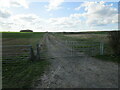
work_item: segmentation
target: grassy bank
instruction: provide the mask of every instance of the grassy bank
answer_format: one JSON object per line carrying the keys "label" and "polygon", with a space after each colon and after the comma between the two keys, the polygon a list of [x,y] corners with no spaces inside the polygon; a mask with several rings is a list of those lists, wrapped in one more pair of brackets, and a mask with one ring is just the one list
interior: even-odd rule
{"label": "grassy bank", "polygon": [[[45,51],[44,53],[40,52],[42,53],[41,56],[43,58],[38,61],[34,61],[34,62],[27,60],[21,60],[21,59],[16,62],[5,64],[2,65],[2,82],[3,88],[27,88],[31,87],[32,84],[34,80],[35,80],[41,76],[42,75],[49,64],[45,56]],[[36,50],[36,45],[37,43],[41,43],[43,38],[44,33],[35,32],[33,33],[10,32],[3,32],[2,35],[2,43],[3,47],[5,45],[32,45]],[[16,48],[13,48],[13,52],[14,50]],[[11,52],[12,54],[12,51]]]}

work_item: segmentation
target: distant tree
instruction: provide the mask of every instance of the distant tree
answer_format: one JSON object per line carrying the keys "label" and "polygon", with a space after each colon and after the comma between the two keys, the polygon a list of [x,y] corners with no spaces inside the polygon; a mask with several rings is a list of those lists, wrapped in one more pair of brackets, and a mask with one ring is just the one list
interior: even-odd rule
{"label": "distant tree", "polygon": [[20,32],[33,32],[33,31],[28,29],[26,30],[20,30]]}
{"label": "distant tree", "polygon": [[120,56],[120,31],[110,31],[109,34],[109,42],[112,49],[115,55]]}

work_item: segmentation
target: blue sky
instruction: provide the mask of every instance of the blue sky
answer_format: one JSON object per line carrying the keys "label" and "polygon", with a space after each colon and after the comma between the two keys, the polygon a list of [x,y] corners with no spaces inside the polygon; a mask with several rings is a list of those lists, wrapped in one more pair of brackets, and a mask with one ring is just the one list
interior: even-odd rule
{"label": "blue sky", "polygon": [[[30,4],[28,9],[24,9],[24,7],[20,8],[22,7],[16,8],[12,7],[11,10],[12,11],[14,11],[14,14],[19,14],[24,13],[25,14],[29,13],[33,13],[40,16],[44,18],[55,17],[65,17],[71,15],[69,14],[77,13],[81,13],[85,11],[83,10],[77,11],[73,9],[77,7],[83,2],[65,2],[60,5],[62,6],[61,9],[58,10],[48,11],[47,10],[45,7],[45,5],[48,5],[50,3],[46,2],[33,2],[31,3]],[[54,14],[52,16],[49,14]]]}
{"label": "blue sky", "polygon": [[64,0],[53,0],[46,2],[35,2],[33,1],[31,2],[27,0],[19,0],[21,1],[15,0],[8,0],[7,4],[6,2],[5,4],[5,0],[1,0],[0,3],[0,31],[18,31],[22,29],[33,29],[33,30],[38,32],[45,31],[73,31],[73,32],[77,31],[104,30],[117,30],[118,28],[118,2],[102,2],[104,1],[98,2],[64,2]]}

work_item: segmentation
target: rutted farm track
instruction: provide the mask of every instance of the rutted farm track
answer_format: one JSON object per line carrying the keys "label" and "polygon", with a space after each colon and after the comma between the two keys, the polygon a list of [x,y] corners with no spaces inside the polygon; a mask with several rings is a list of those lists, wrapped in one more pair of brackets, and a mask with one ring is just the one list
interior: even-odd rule
{"label": "rutted farm track", "polygon": [[73,53],[69,51],[68,47],[58,42],[56,38],[54,36],[50,35],[46,35],[45,38],[46,43],[48,52],[47,50],[49,60],[51,63],[50,67],[49,68],[40,79],[35,82],[35,88],[117,88],[118,86],[118,66],[116,63],[108,62],[103,61],[95,59],[96,58],[89,57],[81,53],[76,52],[76,53],[73,54]]}

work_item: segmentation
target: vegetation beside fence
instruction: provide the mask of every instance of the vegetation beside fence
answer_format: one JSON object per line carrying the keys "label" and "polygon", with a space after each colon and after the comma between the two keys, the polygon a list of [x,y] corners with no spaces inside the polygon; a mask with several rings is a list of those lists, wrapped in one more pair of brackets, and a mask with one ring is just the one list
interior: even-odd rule
{"label": "vegetation beside fence", "polygon": [[[29,50],[29,54],[27,55],[30,55],[30,47],[31,47],[31,51],[32,49],[35,55],[35,57],[31,60],[27,58],[24,58],[24,60],[21,60],[20,56],[17,57],[19,62],[15,62],[13,61],[14,63],[3,64],[2,67],[2,74],[3,88],[27,88],[31,87],[32,84],[35,79],[36,79],[42,75],[42,74],[45,70],[49,64],[45,57],[42,56],[44,54],[39,52],[39,55],[41,55],[42,58],[36,61],[34,60],[39,58],[37,53],[38,47],[39,46],[38,43],[41,44],[42,42],[43,37],[44,33],[40,33],[34,32],[35,33],[18,32],[20,33],[16,32],[6,32],[1,34],[3,34],[2,40],[3,42],[3,46],[9,45],[7,46],[13,45],[17,46],[21,45],[25,46],[30,45],[28,48]],[[12,54],[19,53],[25,53],[25,51],[21,52],[14,47],[11,50],[10,48],[10,53]],[[9,49],[6,48],[6,50],[9,50]],[[44,61],[43,59],[44,57]]]}
{"label": "vegetation beside fence", "polygon": [[[120,40],[120,34],[119,36],[117,32],[116,34],[118,35],[113,35],[113,32],[111,36],[110,34],[112,33],[109,34],[109,31],[107,32],[94,32],[96,33],[92,32],[86,33],[85,32],[80,34],[79,33],[75,34],[77,33],[70,34],[72,33],[68,34],[70,33],[65,34],[67,33],[62,34],[64,33],[58,33],[54,34],[55,36],[62,39],[63,40],[73,41],[77,41],[84,42],[82,41],[86,42],[84,41],[89,42],[100,42],[104,44],[103,48],[102,47],[101,50],[102,53],[102,48],[103,50],[103,54],[100,55],[98,54],[94,56],[93,57],[107,61],[120,62],[120,56],[119,56],[120,54],[116,56],[115,54],[114,56],[114,52],[115,52],[113,49],[117,50],[118,52],[120,51],[119,48],[120,45],[118,41]],[[114,47],[111,47],[111,43],[112,45]],[[113,31],[116,32],[118,31]],[[110,40],[112,41],[109,41]],[[78,47],[79,49],[79,46]],[[81,49],[81,46],[80,47]]]}
{"label": "vegetation beside fence", "polygon": [[109,32],[109,43],[114,53],[114,55],[119,56],[120,56],[120,31],[113,31]]}
{"label": "vegetation beside fence", "polygon": [[103,48],[108,48],[106,50],[107,54],[101,55],[96,55],[95,57],[102,60],[106,61],[110,61],[118,63],[120,63],[120,31],[109,31],[107,34],[108,41],[107,42],[106,44],[105,42],[105,47]]}
{"label": "vegetation beside fence", "polygon": [[14,63],[14,65],[12,64],[7,65],[3,65],[2,69],[3,71],[2,76],[3,88],[27,88],[31,87],[34,80],[40,77],[45,70],[46,68],[49,64],[46,60],[43,60],[35,62],[27,61],[23,61],[18,63]]}

